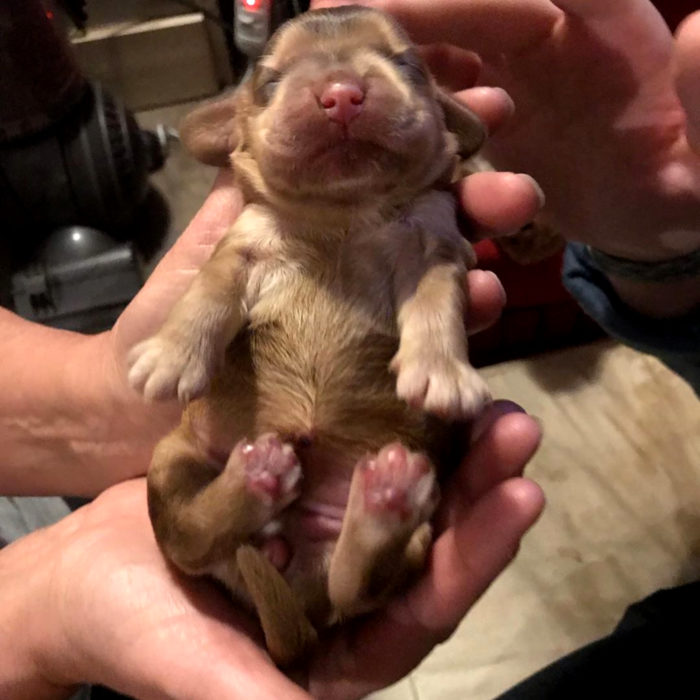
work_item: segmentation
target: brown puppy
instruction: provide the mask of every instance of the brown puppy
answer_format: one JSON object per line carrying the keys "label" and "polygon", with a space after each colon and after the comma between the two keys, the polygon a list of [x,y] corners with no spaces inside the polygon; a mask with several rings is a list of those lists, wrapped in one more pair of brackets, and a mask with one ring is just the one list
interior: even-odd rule
{"label": "brown puppy", "polygon": [[158,333],[132,351],[130,381],[149,398],[179,397],[186,405],[181,425],[157,446],[149,473],[149,507],[157,538],[166,556],[187,573],[212,575],[257,609],[272,657],[281,664],[291,663],[315,637],[315,629],[375,608],[422,567],[431,537],[429,522],[437,500],[436,472],[455,465],[457,422],[473,417],[489,399],[487,388],[468,362],[464,323],[466,270],[474,264],[473,251],[457,230],[455,202],[448,187],[456,162],[479,148],[485,132],[473,114],[437,88],[404,32],[387,16],[367,8],[347,7],[308,13],[280,28],[249,82],[229,98],[202,106],[187,119],[181,134],[193,153],[206,162],[233,167],[248,204]]}

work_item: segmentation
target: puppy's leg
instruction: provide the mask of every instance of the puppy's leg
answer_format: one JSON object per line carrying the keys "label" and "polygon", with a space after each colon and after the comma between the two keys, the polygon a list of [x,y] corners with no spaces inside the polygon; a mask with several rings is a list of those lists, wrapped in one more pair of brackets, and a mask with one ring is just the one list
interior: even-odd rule
{"label": "puppy's leg", "polygon": [[490,400],[488,388],[475,369],[469,364],[465,326],[465,315],[468,309],[468,300],[465,287],[467,269],[474,266],[475,256],[472,248],[459,234],[456,224],[453,200],[445,193],[433,192],[418,200],[412,209],[410,218],[414,231],[397,239],[402,241],[402,248],[397,258],[394,279],[400,338],[399,349],[390,366],[397,375],[397,394],[409,404],[446,419],[461,420],[473,418]]}
{"label": "puppy's leg", "polygon": [[218,470],[200,454],[182,430],[177,430],[158,444],[148,476],[149,510],[158,541],[168,557],[185,572],[196,574],[210,572],[213,566],[233,558],[236,547],[262,528],[298,496],[301,468],[292,447],[283,443],[274,435],[266,434],[251,442],[243,439],[235,446],[222,472]]}
{"label": "puppy's leg", "polygon": [[342,617],[361,613],[405,580],[409,571],[414,571],[422,565],[430,542],[430,526],[428,522],[437,502],[437,489],[434,469],[426,457],[409,451],[401,443],[386,445],[376,456],[365,458],[358,463],[353,474],[347,508],[339,539],[331,559],[329,574],[329,594],[332,604]]}
{"label": "puppy's leg", "polygon": [[248,311],[257,301],[257,292],[251,292],[249,284],[251,275],[257,269],[258,282],[263,278],[257,261],[261,257],[257,248],[250,240],[250,230],[268,231],[273,237],[274,227],[255,207],[249,206],[242,213],[229,233],[220,241],[211,257],[194,278],[188,290],[173,308],[157,334],[135,346],[129,355],[129,383],[148,399],[167,399],[178,398],[184,403],[202,395],[208,387],[213,375],[223,362],[225,349],[248,319]]}
{"label": "puppy's leg", "polygon": [[423,276],[412,295],[402,303],[399,315],[400,337],[399,349],[391,364],[391,369],[397,373],[397,394],[411,405],[447,419],[468,419],[476,416],[491,397],[484,381],[469,363],[463,313],[466,303],[464,290],[465,268],[455,262],[432,265]]}
{"label": "puppy's leg", "polygon": [[236,567],[254,604],[265,636],[266,646],[275,663],[283,667],[288,666],[302,657],[317,640],[317,633],[307,617],[300,601],[281,574],[265,556],[262,552],[251,546],[245,545],[238,549],[236,555]]}

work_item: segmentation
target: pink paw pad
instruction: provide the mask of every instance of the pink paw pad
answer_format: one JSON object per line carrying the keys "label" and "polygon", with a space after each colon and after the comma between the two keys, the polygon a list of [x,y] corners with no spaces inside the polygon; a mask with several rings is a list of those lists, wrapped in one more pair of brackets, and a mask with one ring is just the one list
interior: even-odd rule
{"label": "pink paw pad", "polygon": [[429,513],[436,498],[436,489],[433,471],[427,458],[422,455],[411,452],[398,442],[383,448],[375,457],[367,459],[362,466],[363,470],[365,504],[368,512],[377,513],[386,512],[395,514],[403,520]]}
{"label": "pink paw pad", "polygon": [[290,501],[299,494],[297,488],[301,478],[301,466],[292,446],[282,442],[274,434],[264,434],[252,442],[245,440],[238,444],[236,448],[243,462],[248,488],[269,503],[274,503],[282,501]]}

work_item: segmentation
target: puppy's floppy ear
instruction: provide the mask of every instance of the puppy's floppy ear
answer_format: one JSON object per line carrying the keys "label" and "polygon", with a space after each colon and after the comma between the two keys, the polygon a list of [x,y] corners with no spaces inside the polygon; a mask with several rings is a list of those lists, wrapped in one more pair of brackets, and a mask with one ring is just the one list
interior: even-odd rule
{"label": "puppy's floppy ear", "polygon": [[443,111],[447,130],[455,134],[459,144],[459,155],[466,158],[472,155],[482,146],[487,134],[485,126],[474,112],[473,112],[444,89],[437,88],[437,99]]}
{"label": "puppy's floppy ear", "polygon": [[230,165],[229,156],[236,147],[238,139],[238,132],[235,119],[237,108],[237,93],[233,93],[202,104],[186,116],[180,125],[179,131],[181,140],[189,152],[196,158],[206,164],[221,167],[226,167]]}

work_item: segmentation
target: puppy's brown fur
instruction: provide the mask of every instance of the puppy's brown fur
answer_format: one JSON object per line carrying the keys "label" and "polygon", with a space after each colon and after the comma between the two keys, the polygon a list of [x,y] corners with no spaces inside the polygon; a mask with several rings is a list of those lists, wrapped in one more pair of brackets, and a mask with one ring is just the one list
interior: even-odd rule
{"label": "puppy's brown fur", "polygon": [[[185,122],[181,133],[194,154],[208,163],[232,165],[248,204],[156,336],[134,348],[130,380],[150,398],[179,397],[186,405],[181,425],[157,446],[149,474],[149,506],[157,538],[165,554],[186,573],[214,575],[258,611],[271,654],[281,664],[290,663],[314,640],[317,628],[376,607],[421,568],[431,539],[429,521],[437,500],[436,472],[454,465],[456,422],[471,418],[489,399],[486,387],[467,361],[465,273],[474,263],[473,251],[457,230],[455,202],[447,187],[458,159],[478,149],[485,133],[475,116],[436,87],[414,48],[393,21],[373,9],[346,8],[308,13],[280,29],[251,79],[230,98],[200,107]],[[359,116],[342,125],[330,119],[319,96],[328,85],[345,81],[361,86],[364,96]]]}

